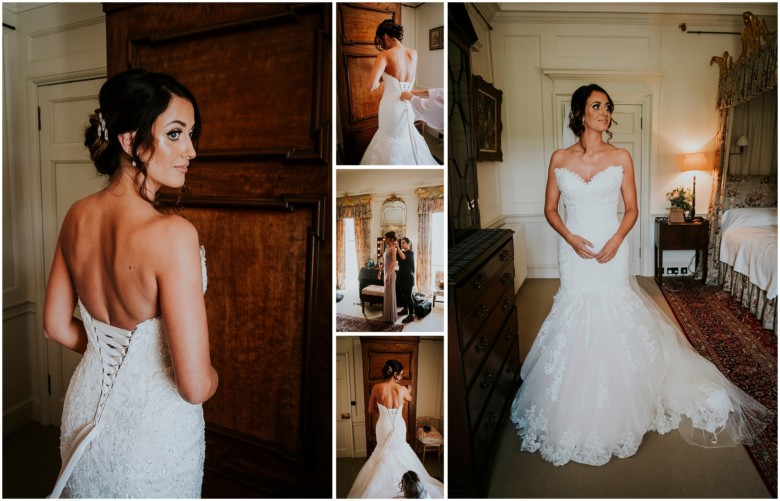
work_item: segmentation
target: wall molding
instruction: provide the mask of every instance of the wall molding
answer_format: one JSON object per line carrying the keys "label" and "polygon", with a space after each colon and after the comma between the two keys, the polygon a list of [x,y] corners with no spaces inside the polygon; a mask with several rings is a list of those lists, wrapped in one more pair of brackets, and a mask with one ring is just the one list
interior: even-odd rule
{"label": "wall molding", "polygon": [[33,301],[26,300],[3,305],[3,320],[4,322],[20,316],[37,313],[37,304]]}

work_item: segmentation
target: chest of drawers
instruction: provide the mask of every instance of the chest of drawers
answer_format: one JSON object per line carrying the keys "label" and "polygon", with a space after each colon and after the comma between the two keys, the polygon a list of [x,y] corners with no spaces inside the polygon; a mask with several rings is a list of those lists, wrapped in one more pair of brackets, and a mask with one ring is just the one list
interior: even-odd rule
{"label": "chest of drawers", "polygon": [[519,383],[518,322],[514,290],[514,254],[511,230],[480,230],[449,250],[448,269],[448,288],[449,298],[447,347],[449,364],[448,385],[449,391],[448,442],[459,446],[449,448],[449,497],[480,497],[486,494],[483,482],[488,476],[485,471],[490,462],[488,452],[498,429],[497,424],[504,418]]}

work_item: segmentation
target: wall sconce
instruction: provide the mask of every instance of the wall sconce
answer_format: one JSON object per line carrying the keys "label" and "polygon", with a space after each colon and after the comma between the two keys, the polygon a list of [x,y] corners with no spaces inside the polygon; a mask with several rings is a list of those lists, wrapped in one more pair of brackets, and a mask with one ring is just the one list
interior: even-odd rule
{"label": "wall sconce", "polygon": [[744,154],[745,149],[749,144],[749,142],[746,136],[742,135],[737,140],[736,144],[739,148],[739,152],[732,152],[729,154],[733,155],[737,154],[742,155]]}
{"label": "wall sconce", "polygon": [[[707,167],[706,159],[703,153],[694,153],[692,154],[686,154],[684,157],[682,169],[684,171],[704,171]],[[693,186],[691,208],[689,219],[694,220],[696,212],[695,205],[696,201],[695,197],[696,193],[696,177],[694,174],[693,179]]]}

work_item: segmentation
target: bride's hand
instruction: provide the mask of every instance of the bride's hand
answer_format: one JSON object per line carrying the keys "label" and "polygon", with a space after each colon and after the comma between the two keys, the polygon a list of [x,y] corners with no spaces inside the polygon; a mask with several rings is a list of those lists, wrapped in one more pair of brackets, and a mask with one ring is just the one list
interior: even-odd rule
{"label": "bride's hand", "polygon": [[621,238],[614,236],[609,239],[601,250],[595,255],[595,259],[602,264],[607,262],[611,260],[616,254],[622,242]]}
{"label": "bride's hand", "polygon": [[593,248],[593,244],[584,238],[580,236],[576,235],[572,235],[567,239],[567,243],[569,243],[575,251],[577,255],[584,259],[590,259],[595,257],[595,254],[589,248]]}

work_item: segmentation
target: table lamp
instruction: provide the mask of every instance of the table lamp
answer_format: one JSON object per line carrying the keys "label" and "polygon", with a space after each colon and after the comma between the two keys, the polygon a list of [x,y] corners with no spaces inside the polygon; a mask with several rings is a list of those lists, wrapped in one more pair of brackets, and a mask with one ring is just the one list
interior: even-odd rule
{"label": "table lamp", "polygon": [[[706,168],[706,160],[703,153],[693,153],[691,154],[686,154],[683,161],[682,171],[704,171]],[[690,218],[692,221],[695,217],[696,211],[695,207],[696,181],[696,177],[694,174],[693,179],[693,186]]]}

